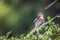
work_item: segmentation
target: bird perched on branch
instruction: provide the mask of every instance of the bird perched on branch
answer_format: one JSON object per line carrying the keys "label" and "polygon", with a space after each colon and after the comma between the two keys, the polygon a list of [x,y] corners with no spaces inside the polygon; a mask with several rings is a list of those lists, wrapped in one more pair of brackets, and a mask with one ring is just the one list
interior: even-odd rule
{"label": "bird perched on branch", "polygon": [[44,15],[42,12],[39,12],[36,19],[34,20],[35,28],[39,27],[41,24],[45,22]]}

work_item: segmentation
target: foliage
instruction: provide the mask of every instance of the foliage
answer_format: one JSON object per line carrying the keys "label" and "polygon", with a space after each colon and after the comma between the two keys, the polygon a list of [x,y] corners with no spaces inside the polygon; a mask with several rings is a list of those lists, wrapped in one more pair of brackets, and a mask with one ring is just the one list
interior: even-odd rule
{"label": "foliage", "polygon": [[[17,36],[15,37],[8,38],[8,37],[11,32],[11,31],[6,34],[6,36],[0,36],[0,40],[60,40],[60,25],[53,23],[55,22],[50,22],[47,26],[46,24],[45,30],[46,31],[42,34],[39,33],[38,35],[34,34],[36,35],[30,34],[21,34],[18,38]],[[51,19],[48,15],[47,19],[48,17],[48,21]]]}

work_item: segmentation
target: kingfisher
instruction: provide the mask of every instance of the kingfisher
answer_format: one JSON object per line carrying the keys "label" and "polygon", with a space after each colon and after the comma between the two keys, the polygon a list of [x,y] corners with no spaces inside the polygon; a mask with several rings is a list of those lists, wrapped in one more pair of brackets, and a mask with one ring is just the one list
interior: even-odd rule
{"label": "kingfisher", "polygon": [[45,22],[44,15],[42,12],[40,12],[37,14],[37,18],[34,20],[35,28],[39,27],[41,24]]}

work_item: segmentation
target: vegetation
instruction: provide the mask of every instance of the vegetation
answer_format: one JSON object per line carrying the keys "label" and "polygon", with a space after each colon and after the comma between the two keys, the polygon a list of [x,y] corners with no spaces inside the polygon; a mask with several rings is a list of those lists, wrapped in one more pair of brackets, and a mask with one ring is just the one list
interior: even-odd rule
{"label": "vegetation", "polygon": [[[34,34],[36,35],[32,34],[22,34],[19,36],[13,37],[13,36],[10,38],[8,38],[8,37],[11,32],[11,31],[6,34],[6,36],[0,36],[0,40],[38,40],[36,39],[41,40],[60,40],[60,25],[56,24],[53,22],[49,22],[49,24],[45,26],[45,32],[42,34],[39,33],[38,35]],[[48,17],[48,21],[52,18]]]}

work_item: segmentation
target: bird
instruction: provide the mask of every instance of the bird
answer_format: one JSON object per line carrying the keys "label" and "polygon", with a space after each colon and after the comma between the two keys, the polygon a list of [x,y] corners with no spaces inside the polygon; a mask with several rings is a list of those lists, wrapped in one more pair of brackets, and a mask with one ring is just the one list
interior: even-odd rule
{"label": "bird", "polygon": [[35,28],[39,27],[41,24],[45,22],[44,15],[42,12],[39,12],[37,15],[36,19],[34,20]]}

